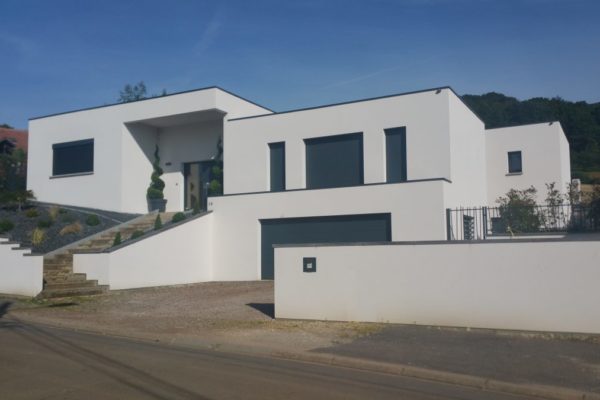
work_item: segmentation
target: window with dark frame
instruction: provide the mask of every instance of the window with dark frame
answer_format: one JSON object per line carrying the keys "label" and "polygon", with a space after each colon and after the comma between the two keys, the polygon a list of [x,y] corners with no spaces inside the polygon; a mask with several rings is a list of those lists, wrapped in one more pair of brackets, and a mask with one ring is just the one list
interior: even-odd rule
{"label": "window with dark frame", "polygon": [[306,153],[306,189],[328,188],[363,185],[364,181],[363,158],[363,133],[354,133],[322,137],[304,140]]}
{"label": "window with dark frame", "polygon": [[89,173],[93,172],[94,166],[94,139],[83,140],[54,144],[52,145],[53,153],[53,164],[52,175],[57,176],[84,173]]}
{"label": "window with dark frame", "polygon": [[511,173],[521,173],[522,171],[522,156],[521,151],[511,151],[513,152],[508,152],[508,172]]}
{"label": "window with dark frame", "polygon": [[407,158],[406,135],[406,127],[399,127],[397,128],[393,128],[385,129],[386,147],[386,180],[388,183],[403,182],[407,180]]}
{"label": "window with dark frame", "polygon": [[270,157],[270,191],[276,192],[281,191],[285,191],[286,182],[285,167],[285,142],[269,143]]}

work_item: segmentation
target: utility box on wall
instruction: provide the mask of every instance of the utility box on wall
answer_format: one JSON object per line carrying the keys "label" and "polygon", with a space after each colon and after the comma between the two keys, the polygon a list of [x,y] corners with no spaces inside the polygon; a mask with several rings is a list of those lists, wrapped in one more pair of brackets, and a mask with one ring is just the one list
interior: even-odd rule
{"label": "utility box on wall", "polygon": [[303,260],[303,272],[316,272],[316,257],[304,257]]}

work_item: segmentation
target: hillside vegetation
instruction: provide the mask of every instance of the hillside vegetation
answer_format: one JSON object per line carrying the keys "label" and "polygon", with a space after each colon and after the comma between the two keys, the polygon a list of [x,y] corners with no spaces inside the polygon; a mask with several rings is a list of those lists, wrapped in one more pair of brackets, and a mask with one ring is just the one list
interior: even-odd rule
{"label": "hillside vegetation", "polygon": [[566,101],[560,98],[535,98],[521,101],[513,97],[509,97],[499,93],[493,92],[481,95],[462,95],[463,100],[476,112],[485,123],[487,129],[515,125],[554,121],[559,120],[570,144],[572,174],[574,178],[580,178],[587,183],[596,182],[600,183],[600,130],[600,103],[574,102]]}

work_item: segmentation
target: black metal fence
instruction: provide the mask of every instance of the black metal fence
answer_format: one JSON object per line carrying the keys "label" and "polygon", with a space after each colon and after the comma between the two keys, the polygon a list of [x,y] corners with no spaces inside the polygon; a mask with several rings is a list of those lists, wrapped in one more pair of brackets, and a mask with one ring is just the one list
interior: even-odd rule
{"label": "black metal fence", "polygon": [[600,232],[600,207],[593,207],[578,205],[563,204],[552,206],[539,205],[533,206],[511,206],[446,209],[447,229],[447,240],[481,240],[497,236],[511,236],[553,233],[576,232]]}

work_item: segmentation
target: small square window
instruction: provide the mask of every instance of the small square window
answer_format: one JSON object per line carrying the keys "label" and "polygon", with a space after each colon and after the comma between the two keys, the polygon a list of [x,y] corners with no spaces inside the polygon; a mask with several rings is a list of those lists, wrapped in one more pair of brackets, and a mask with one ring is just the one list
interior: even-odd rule
{"label": "small square window", "polygon": [[522,156],[521,151],[511,151],[513,152],[508,152],[508,172],[511,173],[521,173],[522,171]]}

